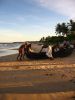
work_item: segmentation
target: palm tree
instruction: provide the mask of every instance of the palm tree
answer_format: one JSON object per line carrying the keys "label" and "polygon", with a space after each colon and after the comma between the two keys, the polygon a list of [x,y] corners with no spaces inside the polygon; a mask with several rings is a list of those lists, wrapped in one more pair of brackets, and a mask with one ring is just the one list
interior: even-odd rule
{"label": "palm tree", "polygon": [[70,20],[70,22],[68,26],[69,27],[70,25],[70,29],[69,29],[71,34],[75,34],[75,22],[72,20]]}
{"label": "palm tree", "polygon": [[58,23],[55,30],[57,32],[55,33],[61,35],[62,30],[61,25],[62,24]]}
{"label": "palm tree", "polygon": [[60,24],[59,22],[56,27],[56,33],[60,35],[64,35],[62,36],[67,35],[68,31],[68,28],[66,24],[64,23]]}
{"label": "palm tree", "polygon": [[68,28],[66,24],[67,23],[62,23],[61,26],[62,30],[61,28],[62,32],[62,34],[63,36],[68,34]]}

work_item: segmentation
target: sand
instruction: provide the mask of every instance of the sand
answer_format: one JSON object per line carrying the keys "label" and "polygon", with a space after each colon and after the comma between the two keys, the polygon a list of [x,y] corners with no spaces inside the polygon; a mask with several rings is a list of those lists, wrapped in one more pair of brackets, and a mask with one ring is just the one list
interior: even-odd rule
{"label": "sand", "polygon": [[48,59],[44,60],[34,60],[26,59],[25,57],[24,61],[18,61],[16,60],[17,54],[7,56],[3,57],[0,57],[0,94],[0,100],[75,100],[75,52],[74,50],[73,54],[68,57],[62,58],[56,58],[53,60]]}

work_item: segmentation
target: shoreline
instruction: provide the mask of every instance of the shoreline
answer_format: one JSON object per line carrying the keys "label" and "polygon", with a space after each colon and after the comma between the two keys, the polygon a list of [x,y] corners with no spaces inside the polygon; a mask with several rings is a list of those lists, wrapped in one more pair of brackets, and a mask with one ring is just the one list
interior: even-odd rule
{"label": "shoreline", "polygon": [[0,62],[5,62],[16,61],[17,59],[16,60],[18,53],[15,54],[11,54],[3,56],[0,57]]}
{"label": "shoreline", "polygon": [[70,64],[75,64],[75,60],[74,62],[75,56],[75,49],[72,54],[70,56],[59,58],[61,57],[55,58],[53,59],[55,60],[46,59],[32,60],[28,58],[25,56],[24,55],[24,60],[20,61],[17,60],[17,57],[18,53],[14,54],[11,54],[3,56],[0,57],[0,62],[11,62],[16,61],[20,62],[27,61],[46,61],[53,62],[54,64],[54,62],[58,63],[62,62],[63,63],[70,63],[68,64],[72,63]]}

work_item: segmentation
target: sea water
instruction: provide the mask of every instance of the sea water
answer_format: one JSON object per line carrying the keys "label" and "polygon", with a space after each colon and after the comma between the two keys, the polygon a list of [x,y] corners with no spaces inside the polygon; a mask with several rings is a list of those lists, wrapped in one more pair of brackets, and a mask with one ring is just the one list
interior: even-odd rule
{"label": "sea water", "polygon": [[18,48],[20,47],[21,43],[0,43],[0,57],[3,56],[14,54],[18,53]]}

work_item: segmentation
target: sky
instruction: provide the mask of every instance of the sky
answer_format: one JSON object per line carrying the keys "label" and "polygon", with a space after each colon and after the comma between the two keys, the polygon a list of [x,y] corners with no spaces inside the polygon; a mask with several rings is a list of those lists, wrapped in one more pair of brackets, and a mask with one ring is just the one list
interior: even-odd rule
{"label": "sky", "polygon": [[75,0],[0,0],[0,42],[11,42],[28,41],[36,41],[40,40],[41,37],[52,36],[56,35],[55,32],[55,28],[58,23],[67,22],[71,19],[74,19],[75,17]]}

